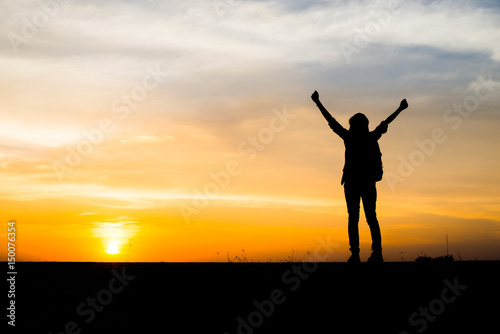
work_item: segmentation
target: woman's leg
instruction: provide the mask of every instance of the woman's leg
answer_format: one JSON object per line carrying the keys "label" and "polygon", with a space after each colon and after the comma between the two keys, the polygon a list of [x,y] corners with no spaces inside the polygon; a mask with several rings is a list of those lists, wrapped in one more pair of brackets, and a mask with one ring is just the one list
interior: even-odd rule
{"label": "woman's leg", "polygon": [[348,229],[349,243],[351,252],[355,253],[359,253],[359,232],[358,225],[359,221],[360,199],[360,193],[358,185],[346,183],[344,186],[344,190],[347,207],[348,215]]}
{"label": "woman's leg", "polygon": [[370,183],[363,187],[361,194],[361,197],[363,202],[363,206],[365,213],[366,219],[370,229],[372,240],[372,251],[377,252],[381,252],[382,247],[381,244],[381,235],[379,223],[377,219],[376,210],[377,191],[375,183]]}

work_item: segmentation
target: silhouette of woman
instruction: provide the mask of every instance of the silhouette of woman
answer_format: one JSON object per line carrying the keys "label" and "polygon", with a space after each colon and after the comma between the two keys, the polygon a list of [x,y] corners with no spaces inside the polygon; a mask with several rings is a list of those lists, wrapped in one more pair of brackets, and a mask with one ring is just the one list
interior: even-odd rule
{"label": "silhouette of woman", "polygon": [[382,169],[381,154],[378,141],[387,130],[388,125],[398,116],[400,112],[408,107],[406,99],[402,100],[398,109],[376,127],[374,131],[369,131],[369,120],[364,114],[358,113],[351,117],[349,121],[350,128],[348,130],[338,123],[324,107],[319,99],[319,95],[316,90],[311,97],[316,104],[334,132],[343,139],[345,147],[345,161],[341,183],[344,187],[344,191],[348,214],[348,231],[350,250],[352,254],[347,262],[354,263],[360,262],[359,251],[359,231],[358,224],[359,220],[360,200],[362,201],[366,219],[370,229],[372,240],[372,253],[367,262],[378,263],[383,262],[380,227],[376,214],[376,202],[377,196],[376,183],[382,179]]}

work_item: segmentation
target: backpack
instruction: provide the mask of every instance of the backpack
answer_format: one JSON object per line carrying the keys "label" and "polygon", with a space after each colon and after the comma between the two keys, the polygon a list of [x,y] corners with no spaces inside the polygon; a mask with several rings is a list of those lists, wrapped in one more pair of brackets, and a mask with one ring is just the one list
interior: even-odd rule
{"label": "backpack", "polygon": [[371,167],[373,171],[373,175],[375,182],[381,181],[383,176],[382,154],[379,146],[378,141],[373,146],[373,150],[372,155],[370,158]]}
{"label": "backpack", "polygon": [[343,171],[344,172],[342,177],[341,184],[351,178],[358,179],[363,174],[363,179],[377,182],[382,180],[383,174],[382,154],[379,146],[378,141],[369,141],[369,143],[365,142],[358,143],[357,148],[350,145],[349,155],[346,142],[346,160]]}

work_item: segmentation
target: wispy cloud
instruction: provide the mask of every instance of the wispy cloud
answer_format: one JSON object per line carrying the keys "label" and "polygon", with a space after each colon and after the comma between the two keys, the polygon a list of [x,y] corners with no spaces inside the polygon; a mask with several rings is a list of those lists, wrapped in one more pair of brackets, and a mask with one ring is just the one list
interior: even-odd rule
{"label": "wispy cloud", "polygon": [[[136,235],[140,228],[137,222],[126,216],[109,219],[105,221],[93,222],[94,227],[91,230],[94,237],[100,238],[104,246],[114,253],[118,253],[123,246],[130,243],[130,240]],[[110,250],[110,246],[115,248]]]}

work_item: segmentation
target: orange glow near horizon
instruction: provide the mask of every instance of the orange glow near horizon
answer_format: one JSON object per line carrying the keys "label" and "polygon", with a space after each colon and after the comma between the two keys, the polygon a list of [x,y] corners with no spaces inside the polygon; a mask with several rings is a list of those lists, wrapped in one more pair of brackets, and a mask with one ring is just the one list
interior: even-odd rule
{"label": "orange glow near horizon", "polygon": [[[293,258],[302,259],[318,245],[317,238],[329,236],[339,246],[331,256],[331,261],[343,261],[348,257],[347,216],[342,188],[339,183],[343,161],[343,144],[328,128],[312,107],[293,109],[294,117],[285,131],[275,133],[272,141],[254,150],[249,150],[248,138],[259,132],[259,127],[244,128],[244,133],[231,142],[223,145],[215,136],[203,135],[203,129],[194,137],[171,130],[168,138],[157,133],[159,139],[135,141],[126,135],[97,147],[95,153],[65,175],[62,182],[50,167],[50,162],[25,162],[21,180],[20,171],[14,161],[6,165],[4,175],[2,220],[14,219],[18,222],[19,242],[18,259],[29,261],[239,261],[244,257],[253,261],[282,261]],[[378,186],[378,214],[382,232],[384,252],[387,261],[410,260],[421,254],[439,256],[446,252],[445,238],[448,234],[452,253],[465,259],[498,259],[500,234],[500,205],[495,201],[496,191],[485,183],[481,190],[469,188],[475,181],[467,181],[468,168],[458,175],[446,174],[436,181],[435,171],[441,157],[432,158],[392,190],[390,172],[397,171],[401,149],[390,140],[402,135],[395,125],[395,134],[388,133],[381,140],[386,174]],[[370,247],[370,234],[361,212],[360,229],[362,256],[368,254]],[[302,126],[314,117],[318,130],[313,135]],[[298,152],[293,142],[306,144],[309,140],[311,144],[307,150]],[[259,122],[262,130],[274,116],[272,112]],[[453,183],[456,177],[461,178],[467,193]],[[399,126],[405,127],[403,117]],[[55,152],[66,152],[64,147]],[[198,136],[205,137],[200,144]]]}

